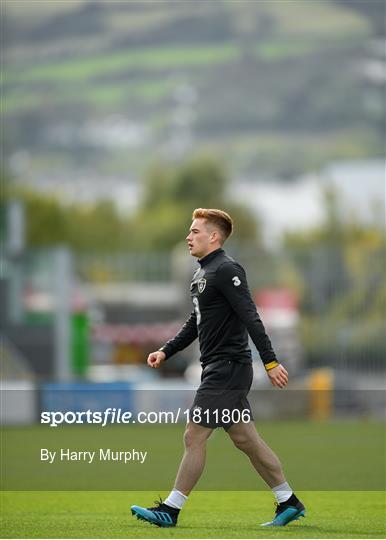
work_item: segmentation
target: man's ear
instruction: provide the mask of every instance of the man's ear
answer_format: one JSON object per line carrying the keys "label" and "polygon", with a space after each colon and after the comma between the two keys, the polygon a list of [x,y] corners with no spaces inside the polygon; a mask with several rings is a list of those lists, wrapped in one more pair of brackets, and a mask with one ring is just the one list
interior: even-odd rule
{"label": "man's ear", "polygon": [[220,240],[220,236],[219,232],[215,229],[216,230],[213,230],[210,236],[211,243],[212,242],[216,242],[214,241]]}

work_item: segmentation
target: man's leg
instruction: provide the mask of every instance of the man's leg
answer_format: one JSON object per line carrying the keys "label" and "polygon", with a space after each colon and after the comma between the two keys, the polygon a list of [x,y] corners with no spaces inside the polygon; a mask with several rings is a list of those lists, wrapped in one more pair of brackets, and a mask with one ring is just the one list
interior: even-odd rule
{"label": "man's leg", "polygon": [[187,425],[184,436],[185,451],[178,471],[174,487],[170,494],[164,502],[160,501],[156,507],[149,508],[145,508],[134,505],[131,508],[132,514],[139,519],[152,523],[161,527],[174,527],[177,523],[178,515],[183,506],[186,501],[189,494],[194,487],[201,475],[205,465],[206,451],[206,441],[212,432],[212,428],[206,428],[192,422]]}
{"label": "man's leg", "polygon": [[255,469],[272,490],[278,504],[273,520],[262,525],[266,526],[284,526],[293,521],[305,516],[305,507],[292,491],[285,479],[281,464],[277,456],[269,447],[257,433],[254,423],[250,422],[248,423],[240,423],[232,425],[228,430],[228,434],[234,443],[236,447],[246,453]]}
{"label": "man's leg", "polygon": [[185,449],[175,481],[174,490],[178,490],[186,496],[188,496],[201,476],[205,465],[206,455],[206,442],[214,429],[201,426],[190,421],[187,425],[184,435],[184,445]]}
{"label": "man's leg", "polygon": [[245,423],[240,422],[231,426],[227,432],[236,447],[245,453],[249,458],[254,468],[268,485],[271,489],[285,482],[285,479],[281,464],[277,456],[262,439],[257,432],[253,422]]}

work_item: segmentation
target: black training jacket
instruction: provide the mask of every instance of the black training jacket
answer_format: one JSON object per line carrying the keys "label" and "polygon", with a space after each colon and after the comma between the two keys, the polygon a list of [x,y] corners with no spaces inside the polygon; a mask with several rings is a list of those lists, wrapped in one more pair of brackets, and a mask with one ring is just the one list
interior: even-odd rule
{"label": "black training jacket", "polygon": [[201,355],[200,361],[204,365],[220,359],[229,360],[245,363],[251,363],[252,357],[248,343],[248,334],[250,335],[266,367],[272,362],[276,362],[276,357],[271,344],[250,293],[244,269],[221,249],[212,252],[199,261],[200,266],[193,275],[190,289],[194,309],[178,334],[161,348],[165,353],[167,358],[189,346],[198,336]]}

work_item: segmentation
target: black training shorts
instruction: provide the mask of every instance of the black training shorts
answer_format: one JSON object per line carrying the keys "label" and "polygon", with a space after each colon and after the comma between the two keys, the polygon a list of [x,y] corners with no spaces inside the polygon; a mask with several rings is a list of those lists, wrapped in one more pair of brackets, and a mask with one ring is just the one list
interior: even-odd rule
{"label": "black training shorts", "polygon": [[200,386],[197,391],[193,404],[190,410],[190,421],[205,427],[212,428],[222,427],[227,429],[236,423],[242,422],[247,423],[253,419],[247,395],[251,387],[253,376],[252,364],[226,360],[218,360],[203,367]]}

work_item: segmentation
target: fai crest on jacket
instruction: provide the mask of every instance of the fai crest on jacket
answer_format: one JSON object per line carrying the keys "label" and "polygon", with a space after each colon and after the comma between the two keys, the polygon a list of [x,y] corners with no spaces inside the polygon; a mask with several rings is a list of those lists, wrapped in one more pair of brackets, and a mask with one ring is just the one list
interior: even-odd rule
{"label": "fai crest on jacket", "polygon": [[204,278],[200,278],[197,283],[198,287],[198,292],[201,293],[203,292],[206,286],[206,279]]}

